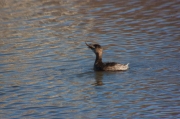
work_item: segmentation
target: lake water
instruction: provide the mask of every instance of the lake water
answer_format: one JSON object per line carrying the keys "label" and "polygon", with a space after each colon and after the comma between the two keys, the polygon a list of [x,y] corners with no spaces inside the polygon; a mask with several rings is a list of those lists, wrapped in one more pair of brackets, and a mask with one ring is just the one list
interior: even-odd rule
{"label": "lake water", "polygon": [[[1,0],[0,3],[0,119],[18,119],[22,118],[31,119],[35,118],[80,119],[107,119],[111,118],[118,119],[124,119],[139,118],[146,119],[173,118],[175,119],[180,118],[180,6],[180,0],[119,0],[28,0]],[[104,47],[103,61],[113,61],[125,64],[130,63],[130,67],[128,71],[120,72],[94,72],[93,67],[95,56],[92,51],[87,48],[85,41],[89,43],[98,43]]]}

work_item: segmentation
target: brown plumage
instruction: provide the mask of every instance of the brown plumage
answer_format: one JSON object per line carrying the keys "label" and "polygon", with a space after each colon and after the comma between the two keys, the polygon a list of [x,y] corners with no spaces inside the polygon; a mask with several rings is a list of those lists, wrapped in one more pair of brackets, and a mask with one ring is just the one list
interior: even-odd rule
{"label": "brown plumage", "polygon": [[110,62],[104,63],[102,61],[102,55],[103,51],[102,47],[98,44],[87,44],[85,41],[85,43],[88,47],[89,48],[95,53],[96,57],[94,64],[94,70],[101,71],[115,71],[122,70],[126,70],[130,67],[127,66],[130,64],[122,65],[124,64],[119,64],[114,62]]}

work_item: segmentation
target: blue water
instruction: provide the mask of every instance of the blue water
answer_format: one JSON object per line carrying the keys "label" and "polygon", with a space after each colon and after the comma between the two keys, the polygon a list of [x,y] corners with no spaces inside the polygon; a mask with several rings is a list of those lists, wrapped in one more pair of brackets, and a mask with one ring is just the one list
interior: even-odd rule
{"label": "blue water", "polygon": [[[177,0],[154,1],[156,0],[145,1],[141,0],[131,1],[133,0],[121,1],[113,0],[109,1],[95,0],[79,0],[75,1],[67,0],[45,0],[47,1],[24,0],[18,1],[13,0],[9,1],[0,1],[0,87],[0,118],[4,119],[17,118],[45,118],[72,119],[87,118],[94,119],[101,118],[105,119],[114,118],[120,119],[127,118],[157,118],[180,118],[180,61],[180,29],[179,25],[180,17],[180,2]],[[111,61],[118,62],[123,64],[130,63],[130,67],[128,71],[118,72],[97,72],[93,70],[93,65],[95,57],[92,51],[87,48],[85,41],[89,43],[98,43],[104,48],[103,61]]]}

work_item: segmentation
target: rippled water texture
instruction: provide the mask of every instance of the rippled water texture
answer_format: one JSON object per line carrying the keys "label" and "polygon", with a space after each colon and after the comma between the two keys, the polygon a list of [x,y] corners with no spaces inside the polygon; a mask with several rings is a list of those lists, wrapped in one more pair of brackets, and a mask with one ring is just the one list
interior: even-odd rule
{"label": "rippled water texture", "polygon": [[[1,0],[0,3],[0,119],[21,118],[48,118],[46,119],[55,118],[81,119],[92,118],[118,118],[116,119],[131,118],[158,118],[180,118],[180,20],[180,0],[73,0]],[[94,72],[93,67],[95,56],[92,51],[88,49],[84,42],[86,41],[100,44],[104,47],[103,61],[113,61],[125,64],[130,62],[130,70],[123,72]]]}

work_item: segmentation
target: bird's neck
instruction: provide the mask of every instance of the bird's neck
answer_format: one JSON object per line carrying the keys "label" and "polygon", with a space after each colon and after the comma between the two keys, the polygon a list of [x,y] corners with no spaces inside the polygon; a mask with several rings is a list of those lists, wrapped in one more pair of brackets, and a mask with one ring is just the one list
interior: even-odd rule
{"label": "bird's neck", "polygon": [[102,60],[102,53],[96,53],[96,57],[94,65],[98,65],[103,63]]}

